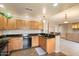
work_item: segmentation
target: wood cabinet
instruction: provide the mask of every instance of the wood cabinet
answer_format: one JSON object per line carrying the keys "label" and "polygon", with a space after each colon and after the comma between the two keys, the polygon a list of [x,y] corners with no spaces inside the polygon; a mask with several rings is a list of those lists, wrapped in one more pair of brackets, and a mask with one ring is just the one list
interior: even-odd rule
{"label": "wood cabinet", "polygon": [[0,28],[1,30],[6,29],[16,29],[16,20],[14,19],[8,19],[3,16],[0,15]]}
{"label": "wood cabinet", "polygon": [[25,26],[24,20],[16,19],[16,28],[19,29],[24,29],[24,24]]}
{"label": "wood cabinet", "polygon": [[46,50],[48,53],[49,54],[56,52],[55,51],[55,38],[49,38],[47,41],[46,46]]}
{"label": "wood cabinet", "polygon": [[6,20],[7,20],[4,16],[0,15],[0,30],[1,30],[5,29],[6,25]]}
{"label": "wood cabinet", "polygon": [[32,47],[40,46],[39,45],[39,36],[32,36]]}
{"label": "wood cabinet", "polygon": [[[40,22],[34,22],[34,25],[35,29],[43,29],[43,24],[40,20]],[[32,26],[33,26],[33,25],[32,24]]]}
{"label": "wood cabinet", "polygon": [[9,30],[16,29],[27,29],[38,30],[42,30],[43,28],[43,22],[42,21],[38,21],[30,20],[32,21],[18,19],[7,19],[3,16],[0,15],[0,28],[1,30],[6,29],[11,29]]}
{"label": "wood cabinet", "polygon": [[39,37],[39,44],[45,51],[46,49],[46,39],[42,37]]}
{"label": "wood cabinet", "polygon": [[9,51],[11,51],[21,49],[23,48],[23,38],[21,37],[10,37],[8,45],[9,49],[8,47]]}
{"label": "wood cabinet", "polygon": [[72,23],[72,29],[77,30],[79,30],[79,22],[75,23]]}
{"label": "wood cabinet", "polygon": [[16,29],[16,19],[8,19],[7,22],[7,26],[6,24],[7,28],[5,29]]}
{"label": "wood cabinet", "polygon": [[40,47],[41,47],[49,54],[56,52],[55,51],[55,38],[47,38],[47,39],[41,36],[39,39],[40,39],[39,43]]}
{"label": "wood cabinet", "polygon": [[24,23],[24,27],[25,29],[29,29],[30,25],[29,21],[25,20]]}
{"label": "wood cabinet", "polygon": [[40,21],[41,22],[37,21],[28,21],[28,23],[29,29],[38,30],[44,29],[43,28],[43,23]]}

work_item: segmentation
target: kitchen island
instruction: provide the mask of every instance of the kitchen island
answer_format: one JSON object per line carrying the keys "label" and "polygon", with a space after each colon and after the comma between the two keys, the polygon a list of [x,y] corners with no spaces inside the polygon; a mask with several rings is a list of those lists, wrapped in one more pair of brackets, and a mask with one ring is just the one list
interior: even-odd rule
{"label": "kitchen island", "polygon": [[40,34],[30,34],[30,35],[32,38],[32,47],[40,46],[42,48],[49,54],[51,54],[55,52],[55,35],[42,33]]}

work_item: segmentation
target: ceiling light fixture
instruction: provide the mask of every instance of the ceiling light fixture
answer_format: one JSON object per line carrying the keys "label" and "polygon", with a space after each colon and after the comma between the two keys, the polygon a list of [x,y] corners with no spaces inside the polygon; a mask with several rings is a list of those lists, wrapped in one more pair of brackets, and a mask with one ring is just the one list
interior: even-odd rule
{"label": "ceiling light fixture", "polygon": [[54,3],[53,6],[57,6],[58,4],[59,3]]}
{"label": "ceiling light fixture", "polygon": [[46,14],[46,8],[43,8],[43,14]]}
{"label": "ceiling light fixture", "polygon": [[4,8],[4,5],[0,4],[0,8]]}
{"label": "ceiling light fixture", "polygon": [[65,14],[65,18],[64,23],[69,23],[67,19],[67,14]]}

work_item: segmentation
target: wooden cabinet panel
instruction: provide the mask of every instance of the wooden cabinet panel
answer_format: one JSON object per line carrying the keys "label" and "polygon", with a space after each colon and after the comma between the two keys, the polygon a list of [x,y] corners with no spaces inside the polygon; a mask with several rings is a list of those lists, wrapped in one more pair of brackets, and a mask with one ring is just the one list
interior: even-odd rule
{"label": "wooden cabinet panel", "polygon": [[24,24],[25,26],[24,20],[22,20],[16,19],[16,28],[19,29],[24,29]]}
{"label": "wooden cabinet panel", "polygon": [[37,36],[32,36],[32,47],[40,46],[39,45],[39,37]]}
{"label": "wooden cabinet panel", "polygon": [[42,31],[43,27],[43,22],[41,21],[36,23],[39,23],[37,25],[38,29],[41,29]]}
{"label": "wooden cabinet panel", "polygon": [[10,51],[21,49],[23,48],[23,38],[21,37],[13,37],[9,39],[9,45],[8,43],[9,48],[9,52]]}
{"label": "wooden cabinet panel", "polygon": [[51,38],[53,39],[49,39],[48,38],[46,47],[48,54],[50,54],[55,52],[55,38]]}
{"label": "wooden cabinet panel", "polygon": [[24,24],[25,29],[30,29],[31,25],[32,24],[28,21],[26,20],[25,19]]}
{"label": "wooden cabinet panel", "polygon": [[1,30],[5,29],[6,23],[7,18],[6,20],[6,18],[0,15],[0,30]]}
{"label": "wooden cabinet panel", "polygon": [[16,19],[8,19],[7,22],[7,29],[16,29]]}
{"label": "wooden cabinet panel", "polygon": [[41,36],[39,39],[40,40],[39,43],[40,47],[41,47],[49,54],[56,52],[55,51],[55,38],[47,38],[47,39]]}
{"label": "wooden cabinet panel", "polygon": [[27,23],[29,27],[29,29],[39,30],[40,28],[40,30],[43,29],[43,23],[42,22],[34,21],[28,21],[28,23]]}
{"label": "wooden cabinet panel", "polygon": [[46,39],[45,39],[42,37],[40,37],[40,39],[39,43],[41,47],[45,50],[46,50]]}

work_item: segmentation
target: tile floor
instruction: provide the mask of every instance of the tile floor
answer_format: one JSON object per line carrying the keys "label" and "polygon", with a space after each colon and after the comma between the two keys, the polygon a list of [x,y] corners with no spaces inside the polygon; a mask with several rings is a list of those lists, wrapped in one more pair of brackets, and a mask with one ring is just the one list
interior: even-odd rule
{"label": "tile floor", "polygon": [[[29,48],[31,49],[27,49],[15,51],[11,53],[11,56],[39,56],[36,51],[35,48]],[[67,56],[65,55],[64,54],[60,52],[61,53],[56,53],[50,54],[49,55],[47,54],[43,56]]]}

